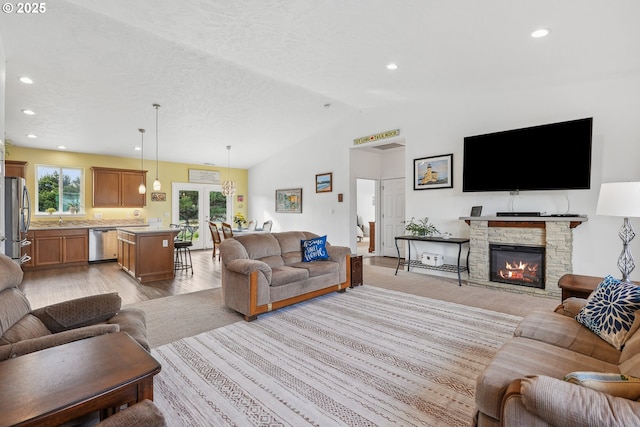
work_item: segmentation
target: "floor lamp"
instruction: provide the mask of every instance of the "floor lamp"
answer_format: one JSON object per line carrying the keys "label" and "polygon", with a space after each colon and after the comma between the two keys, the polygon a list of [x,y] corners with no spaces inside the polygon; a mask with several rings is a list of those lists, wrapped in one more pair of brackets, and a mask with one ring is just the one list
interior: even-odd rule
{"label": "floor lamp", "polygon": [[617,265],[622,273],[622,280],[626,282],[630,282],[629,276],[635,267],[635,263],[630,250],[629,244],[636,235],[629,219],[631,217],[640,217],[640,182],[617,182],[613,183],[603,183],[601,186],[596,213],[598,215],[625,217],[618,234],[623,243],[623,250],[619,257]]}

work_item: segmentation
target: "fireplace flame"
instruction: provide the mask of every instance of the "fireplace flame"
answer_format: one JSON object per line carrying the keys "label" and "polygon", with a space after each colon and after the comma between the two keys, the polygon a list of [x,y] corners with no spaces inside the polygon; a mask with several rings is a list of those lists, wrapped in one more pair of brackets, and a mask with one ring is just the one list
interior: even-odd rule
{"label": "fireplace flame", "polygon": [[505,279],[521,281],[527,283],[535,283],[537,279],[538,264],[532,264],[519,261],[505,262],[505,268],[498,271],[498,275],[502,278]]}

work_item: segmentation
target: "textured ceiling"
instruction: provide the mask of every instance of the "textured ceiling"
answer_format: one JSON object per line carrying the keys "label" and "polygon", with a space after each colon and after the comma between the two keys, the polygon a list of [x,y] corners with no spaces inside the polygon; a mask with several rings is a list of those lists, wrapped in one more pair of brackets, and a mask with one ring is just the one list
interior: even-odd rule
{"label": "textured ceiling", "polygon": [[[358,0],[192,0],[185,2],[162,0],[57,0],[46,3],[47,11],[40,15],[1,14],[0,33],[7,61],[6,86],[6,135],[15,145],[51,149],[63,144],[71,151],[138,157],[132,148],[141,142],[137,128],[146,128],[145,158],[155,157],[155,111],[151,104],[161,103],[159,140],[161,160],[227,165],[226,145],[231,145],[231,167],[247,168],[276,153],[366,109],[438,97],[451,92],[506,90],[524,86],[565,83],[571,80],[640,71],[640,1],[562,0],[513,1],[501,0]],[[532,39],[528,34],[540,25],[553,29],[546,39]],[[22,74],[34,78],[35,84],[28,86],[17,81]],[[25,108],[34,109],[36,116],[24,116],[20,111]],[[384,65],[396,61],[399,70],[389,71]],[[26,133],[39,135],[35,140],[27,139]]]}

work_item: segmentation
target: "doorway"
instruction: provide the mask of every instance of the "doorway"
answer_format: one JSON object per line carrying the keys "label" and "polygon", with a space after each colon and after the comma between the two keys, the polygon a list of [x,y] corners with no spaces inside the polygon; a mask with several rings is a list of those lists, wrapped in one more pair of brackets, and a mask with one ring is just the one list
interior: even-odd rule
{"label": "doorway", "polygon": [[377,207],[376,190],[378,186],[378,181],[373,179],[356,179],[357,188],[356,213],[356,227],[357,255],[361,255],[365,257],[375,255],[375,227]]}
{"label": "doorway", "polygon": [[172,223],[175,224],[197,226],[198,230],[193,237],[193,245],[192,249],[208,249],[213,247],[213,241],[209,231],[208,222],[211,221],[218,223],[228,220],[228,212],[231,212],[231,199],[222,195],[222,190],[221,185],[202,184],[190,183],[172,183]]}

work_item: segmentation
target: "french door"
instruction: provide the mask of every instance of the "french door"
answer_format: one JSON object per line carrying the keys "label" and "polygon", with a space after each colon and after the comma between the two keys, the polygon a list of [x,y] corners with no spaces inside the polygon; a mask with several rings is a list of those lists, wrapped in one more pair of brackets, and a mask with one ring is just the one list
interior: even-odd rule
{"label": "french door", "polygon": [[213,241],[207,224],[210,220],[218,224],[223,221],[228,222],[231,217],[231,200],[222,195],[220,185],[189,183],[172,183],[172,224],[196,226],[197,230],[193,237],[193,249],[208,249],[213,247]]}

